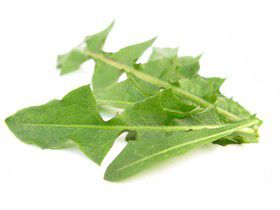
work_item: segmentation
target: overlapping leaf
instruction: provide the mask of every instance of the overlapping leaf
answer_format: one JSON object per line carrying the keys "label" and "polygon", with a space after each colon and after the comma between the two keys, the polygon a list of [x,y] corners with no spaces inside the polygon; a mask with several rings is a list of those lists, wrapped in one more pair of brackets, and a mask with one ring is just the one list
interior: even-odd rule
{"label": "overlapping leaf", "polygon": [[68,94],[61,100],[54,100],[44,105],[21,110],[14,115],[5,120],[10,129],[15,133],[18,138],[27,143],[35,144],[43,148],[60,148],[69,140],[74,141],[86,155],[99,164],[103,159],[111,147],[116,137],[123,131],[137,131],[137,135],[143,135],[140,133],[149,132],[156,134],[158,130],[164,130],[166,127],[160,127],[168,124],[169,120],[179,116],[186,115],[194,107],[183,104],[179,100],[175,102],[171,91],[166,91],[140,102],[136,103],[125,111],[108,122],[104,122],[99,113],[96,103],[89,86],[84,86],[73,91]]}
{"label": "overlapping leaf", "polygon": [[[172,92],[168,90],[148,98],[136,103],[106,123],[99,114],[95,100],[89,86],[84,86],[73,91],[68,94],[61,100],[54,100],[44,105],[40,106],[27,108],[20,111],[6,119],[7,124],[17,137],[26,143],[38,145],[42,148],[51,148],[49,149],[62,148],[69,141],[74,141],[83,152],[96,163],[100,164],[110,149],[114,141],[120,133],[127,131],[133,132],[136,144],[129,142],[128,149],[124,149],[123,153],[110,166],[106,175],[106,179],[121,179],[134,174],[134,173],[143,169],[150,164],[139,164],[137,159],[137,164],[130,169],[123,172],[119,172],[118,164],[121,163],[121,169],[126,162],[118,160],[128,155],[130,160],[135,160],[133,154],[126,154],[127,150],[132,151],[142,150],[144,145],[151,153],[144,149],[145,153],[135,155],[144,157],[144,160],[150,159],[154,162],[154,152],[157,160],[165,159],[170,154],[163,151],[172,151],[172,155],[181,153],[201,144],[214,141],[243,128],[245,124],[248,126],[259,123],[256,119],[245,120],[247,122],[229,124],[224,127],[222,123],[214,125],[218,129],[213,129],[212,123],[200,125],[192,123],[181,125],[170,125],[170,120],[174,119],[178,116],[169,111],[172,107],[182,111],[183,104],[172,101]],[[186,104],[186,115],[191,112]],[[168,111],[163,107],[169,107]],[[186,120],[190,115],[183,119]],[[131,144],[134,149],[131,150]]]}
{"label": "overlapping leaf", "polygon": [[[198,75],[200,56],[196,57],[178,57],[178,48],[154,48],[150,58],[147,63],[134,65],[136,64],[125,60],[130,58],[128,57],[125,48],[116,53],[110,54],[102,54],[102,52],[97,52],[97,54],[85,53],[97,62],[93,77],[93,85],[96,89],[97,102],[102,105],[108,105],[119,108],[124,108],[128,107],[134,103],[159,92],[163,88],[173,88],[175,93],[185,102],[193,105],[197,105],[204,108],[210,107],[214,105],[221,114],[225,116],[233,122],[244,117],[248,117],[250,113],[238,104],[220,93],[220,88],[225,79],[217,78],[206,78]],[[152,42],[147,42],[127,48],[132,50],[135,53],[128,53],[133,55],[136,54],[140,56],[146,48],[152,44]],[[127,80],[119,83],[117,81],[121,73],[123,69],[127,74]],[[241,137],[239,135],[235,137],[240,142],[248,142],[252,136],[247,136]],[[252,129],[250,133],[254,133],[252,142],[255,142],[258,135],[257,129]],[[134,69],[130,69],[132,65]],[[85,50],[88,52],[88,48]],[[138,57],[133,61],[136,61]],[[245,115],[241,114],[248,113]]]}

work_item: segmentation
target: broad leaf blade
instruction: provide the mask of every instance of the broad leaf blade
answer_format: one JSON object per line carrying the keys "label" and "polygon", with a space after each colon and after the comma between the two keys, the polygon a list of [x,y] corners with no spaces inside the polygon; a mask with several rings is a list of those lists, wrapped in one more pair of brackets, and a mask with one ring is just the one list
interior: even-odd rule
{"label": "broad leaf blade", "polygon": [[213,129],[204,129],[188,132],[181,132],[175,133],[167,137],[158,138],[152,139],[143,139],[135,141],[130,141],[121,153],[117,157],[108,167],[105,174],[105,179],[111,181],[118,181],[129,177],[145,169],[158,162],[162,161],[171,157],[179,155],[186,152],[190,150],[224,137],[238,130],[248,126],[254,125],[257,121],[253,120],[247,120],[240,122],[226,125],[222,127]]}
{"label": "broad leaf blade", "polygon": [[86,155],[99,164],[100,164],[102,160],[112,145],[115,139],[119,134],[120,130],[113,130],[101,129],[105,127],[105,123],[99,115],[96,104],[89,86],[84,86],[73,91],[66,95],[61,101],[57,100],[54,100],[44,105],[40,106],[27,108],[20,111],[6,119],[6,123],[12,131],[18,138],[27,143],[35,144],[42,148],[61,148],[67,141],[71,140],[75,142]]}
{"label": "broad leaf blade", "polygon": [[[138,136],[149,135],[153,136],[159,133],[163,130],[169,130],[168,123],[171,117],[175,118],[175,115],[165,111],[162,105],[163,98],[172,97],[170,94],[161,93],[137,103],[127,109],[122,113],[118,115],[108,122],[104,122],[100,115],[94,98],[89,86],[85,86],[72,91],[61,100],[54,100],[44,105],[40,106],[32,107],[21,110],[6,119],[7,125],[16,136],[24,142],[37,145],[42,148],[48,148],[53,149],[63,147],[67,141],[74,141],[83,152],[96,163],[100,164],[111,147],[114,141],[121,132],[128,131],[136,132]],[[176,105],[174,100],[172,106],[183,107],[183,104]],[[177,128],[174,128],[169,131],[172,132],[177,131]],[[185,109],[188,109],[187,104]]]}

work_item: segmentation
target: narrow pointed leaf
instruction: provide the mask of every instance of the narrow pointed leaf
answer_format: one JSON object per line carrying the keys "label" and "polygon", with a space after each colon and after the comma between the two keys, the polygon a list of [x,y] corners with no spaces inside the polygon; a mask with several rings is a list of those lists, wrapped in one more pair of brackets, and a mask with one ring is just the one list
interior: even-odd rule
{"label": "narrow pointed leaf", "polygon": [[112,22],[106,29],[96,34],[92,35],[86,37],[85,41],[87,49],[93,52],[98,52],[102,50],[105,42],[107,38],[108,35],[112,29],[114,24],[114,22]]}

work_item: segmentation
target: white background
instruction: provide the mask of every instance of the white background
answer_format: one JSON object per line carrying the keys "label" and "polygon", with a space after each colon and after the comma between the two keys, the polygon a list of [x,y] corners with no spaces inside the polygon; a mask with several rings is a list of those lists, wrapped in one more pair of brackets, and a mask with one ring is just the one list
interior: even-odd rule
{"label": "white background", "polygon": [[[30,210],[83,209],[216,209],[280,209],[280,151],[279,129],[280,87],[279,75],[280,29],[280,8],[278,0],[232,0],[192,1],[120,0],[78,1],[0,0],[0,91],[1,95],[0,110],[0,209],[7,210],[26,209]],[[24,107],[41,104],[55,98],[60,98],[72,89],[90,82],[92,73],[92,62],[84,65],[82,71],[61,77],[55,67],[57,54],[63,53],[80,43],[84,36],[99,31],[108,25],[113,19],[117,19],[115,26],[104,49],[112,51],[127,45],[143,41],[158,35],[155,46],[168,47],[180,47],[180,55],[196,55],[203,53],[201,64],[201,74],[207,76],[218,76],[227,78],[222,90],[227,96],[231,96],[265,121],[260,130],[260,144],[221,147],[210,145],[169,161],[121,183],[111,183],[103,180],[103,174],[107,166],[125,145],[124,141],[118,140],[100,168],[77,150],[42,150],[36,147],[23,144],[9,131],[3,121],[7,116]]]}

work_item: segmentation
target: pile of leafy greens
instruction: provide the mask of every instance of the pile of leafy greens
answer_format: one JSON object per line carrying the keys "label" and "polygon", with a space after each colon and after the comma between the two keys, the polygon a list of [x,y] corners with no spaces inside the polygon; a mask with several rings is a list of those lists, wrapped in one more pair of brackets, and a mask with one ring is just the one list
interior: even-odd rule
{"label": "pile of leafy greens", "polygon": [[[83,63],[91,59],[96,63],[92,80],[92,86],[88,85],[75,89],[59,100],[53,100],[44,105],[26,108],[7,118],[6,122],[11,131],[23,142],[37,145],[42,148],[53,149],[59,149],[64,147],[70,142],[74,142],[82,152],[99,165],[121,133],[126,132],[127,144],[123,150],[108,167],[105,173],[105,179],[111,181],[119,181],[135,174],[158,162],[186,152],[190,150],[209,143],[222,145],[248,143],[256,143],[258,139],[258,127],[262,122],[236,102],[220,93],[220,88],[225,79],[214,77],[208,78],[198,75],[200,56],[194,57],[187,56],[179,57],[177,53],[178,49],[166,48],[154,48],[150,57],[146,63],[138,63],[137,61],[141,56],[153,43],[155,39],[126,47],[114,53],[103,52],[103,46],[109,33],[113,27],[113,23],[100,33],[86,37],[83,43],[69,52],[58,56],[57,66],[62,75],[78,70]],[[100,109],[105,106],[122,109],[123,110],[108,121],[104,121],[100,114]],[[120,82],[120,75],[126,74],[126,79]]]}

